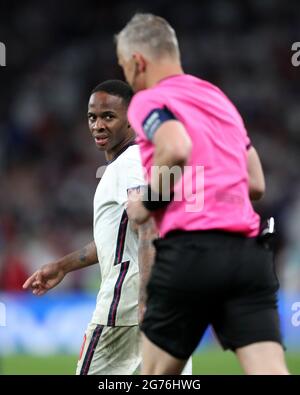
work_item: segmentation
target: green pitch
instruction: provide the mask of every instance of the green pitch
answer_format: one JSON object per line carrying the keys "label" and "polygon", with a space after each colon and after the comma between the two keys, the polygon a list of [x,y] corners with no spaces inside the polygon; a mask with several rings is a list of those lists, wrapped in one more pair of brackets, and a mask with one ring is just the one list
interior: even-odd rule
{"label": "green pitch", "polygon": [[[0,358],[0,374],[21,374],[25,375],[34,374],[68,374],[72,375],[75,372],[77,360],[77,356],[59,355],[45,357],[41,357],[26,355],[14,355]],[[194,355],[193,360],[193,374],[241,374],[242,372],[238,365],[234,356],[231,352],[223,352],[219,349],[208,349]],[[290,371],[293,374],[300,374],[300,353],[287,353],[287,360]]]}

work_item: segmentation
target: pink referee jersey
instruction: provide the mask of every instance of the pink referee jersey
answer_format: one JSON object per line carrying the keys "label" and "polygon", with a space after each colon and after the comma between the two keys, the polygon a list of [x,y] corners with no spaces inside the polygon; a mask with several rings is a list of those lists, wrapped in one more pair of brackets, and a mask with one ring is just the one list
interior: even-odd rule
{"label": "pink referee jersey", "polygon": [[154,148],[152,140],[155,133],[162,123],[175,118],[183,124],[192,141],[192,152],[182,178],[175,186],[175,198],[166,208],[154,213],[161,236],[173,230],[183,230],[187,231],[215,229],[241,233],[251,238],[258,234],[260,219],[253,209],[249,196],[247,165],[247,149],[250,145],[250,141],[247,135],[242,118],[235,107],[222,91],[211,83],[186,74],[169,77],[160,81],[157,85],[149,89],[141,91],[135,95],[130,105],[128,116],[133,129],[137,132],[143,165],[150,179]]}

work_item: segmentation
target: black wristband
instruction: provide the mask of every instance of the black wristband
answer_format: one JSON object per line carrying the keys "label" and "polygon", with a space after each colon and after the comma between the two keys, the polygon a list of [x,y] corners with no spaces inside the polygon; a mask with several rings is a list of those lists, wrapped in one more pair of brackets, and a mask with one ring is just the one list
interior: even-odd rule
{"label": "black wristband", "polygon": [[164,208],[172,201],[174,196],[174,192],[170,192],[169,196],[167,198],[158,193],[157,193],[152,190],[150,185],[148,183],[148,185],[145,190],[143,198],[143,206],[149,211],[155,211]]}

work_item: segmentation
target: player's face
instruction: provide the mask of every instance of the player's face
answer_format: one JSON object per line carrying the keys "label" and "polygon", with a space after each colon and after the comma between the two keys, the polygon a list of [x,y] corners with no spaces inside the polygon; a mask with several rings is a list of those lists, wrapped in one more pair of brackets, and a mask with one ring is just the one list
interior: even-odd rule
{"label": "player's face", "polygon": [[123,142],[128,136],[129,129],[130,127],[127,120],[127,108],[122,98],[117,96],[111,95],[105,92],[96,92],[91,95],[88,106],[88,119],[89,127],[96,145],[99,150],[104,151],[111,152]]}

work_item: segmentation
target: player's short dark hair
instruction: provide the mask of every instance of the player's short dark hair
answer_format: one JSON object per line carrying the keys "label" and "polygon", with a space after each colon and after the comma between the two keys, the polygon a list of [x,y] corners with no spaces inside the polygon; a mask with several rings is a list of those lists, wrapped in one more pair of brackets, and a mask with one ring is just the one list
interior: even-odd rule
{"label": "player's short dark hair", "polygon": [[126,105],[127,106],[128,106],[134,93],[133,92],[131,88],[126,82],[119,80],[107,80],[99,84],[92,90],[91,94],[98,92],[104,92],[108,94],[116,96],[121,97]]}

